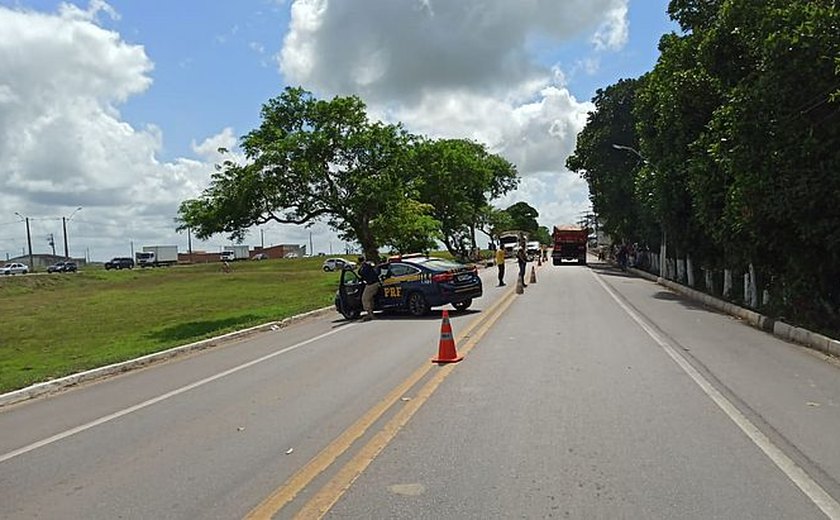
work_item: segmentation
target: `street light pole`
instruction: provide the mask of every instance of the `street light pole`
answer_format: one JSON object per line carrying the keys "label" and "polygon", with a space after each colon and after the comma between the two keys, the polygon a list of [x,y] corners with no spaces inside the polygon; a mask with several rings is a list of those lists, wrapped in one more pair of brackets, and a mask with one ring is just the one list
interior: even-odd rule
{"label": "street light pole", "polygon": [[29,260],[29,265],[34,273],[35,269],[32,250],[30,228],[29,221],[29,217],[23,217],[20,213],[16,212],[14,213],[25,222],[26,229],[28,250]]}
{"label": "street light pole", "polygon": [[[667,260],[666,233],[664,223],[662,225],[662,239],[660,249],[659,275],[664,278],[667,278]],[[613,143],[612,147],[617,150],[626,151],[635,154],[644,164],[649,165],[650,163],[639,151],[629,146],[617,144]]]}
{"label": "street light pole", "polygon": [[79,207],[72,212],[70,216],[66,218],[62,217],[63,232],[64,240],[64,246],[65,258],[69,261],[69,254],[67,233],[66,222],[72,219],[75,214],[83,208]]}

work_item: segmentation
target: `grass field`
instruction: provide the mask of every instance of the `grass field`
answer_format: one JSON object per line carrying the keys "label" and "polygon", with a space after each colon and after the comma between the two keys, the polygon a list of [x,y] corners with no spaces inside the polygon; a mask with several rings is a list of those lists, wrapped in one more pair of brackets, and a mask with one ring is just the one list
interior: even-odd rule
{"label": "grass field", "polygon": [[218,263],[163,268],[114,271],[90,268],[77,273],[4,277],[0,280],[0,393],[24,387],[34,383],[140,356],[227,332],[287,317],[332,304],[340,274],[322,272],[323,258],[235,262],[231,273],[222,273]]}

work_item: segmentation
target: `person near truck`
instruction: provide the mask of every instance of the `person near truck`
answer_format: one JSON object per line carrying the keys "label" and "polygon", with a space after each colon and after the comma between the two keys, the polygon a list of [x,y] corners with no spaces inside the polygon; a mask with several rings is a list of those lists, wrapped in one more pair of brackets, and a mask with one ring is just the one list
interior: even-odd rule
{"label": "person near truck", "polygon": [[505,255],[504,248],[500,246],[496,251],[495,256],[495,261],[498,271],[498,286],[501,287],[506,285],[504,281],[505,269]]}
{"label": "person near truck", "polygon": [[359,257],[359,265],[360,263],[359,275],[365,283],[365,286],[362,295],[362,304],[366,314],[361,321],[369,321],[374,318],[374,299],[380,287],[379,270],[372,261],[367,260],[363,257]]}
{"label": "person near truck", "polygon": [[525,282],[525,275],[527,260],[527,255],[525,250],[522,246],[517,251],[517,259],[519,270],[518,276],[523,288],[528,286]]}

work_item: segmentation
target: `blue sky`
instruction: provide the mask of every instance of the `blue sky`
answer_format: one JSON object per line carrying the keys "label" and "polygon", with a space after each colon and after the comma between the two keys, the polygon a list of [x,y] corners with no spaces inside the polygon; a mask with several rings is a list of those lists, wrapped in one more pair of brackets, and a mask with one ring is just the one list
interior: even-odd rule
{"label": "blue sky", "polygon": [[[127,253],[126,244],[176,243],[185,250],[186,238],[173,232],[172,220],[182,199],[197,196],[209,180],[217,146],[235,147],[235,139],[259,124],[260,105],[289,85],[301,85],[321,96],[358,94],[368,103],[370,114],[403,122],[410,130],[434,137],[463,137],[481,140],[516,164],[524,180],[518,191],[496,202],[501,207],[523,199],[538,209],[544,226],[573,220],[588,205],[585,184],[563,167],[596,89],[650,70],[656,59],[658,38],[677,27],[666,17],[667,0],[536,0],[523,5],[505,0],[343,0],[242,0],[238,2],[89,0],[75,2],[0,0],[0,116],[0,149],[9,160],[0,169],[0,259],[19,254],[24,244],[14,212],[31,217],[38,234],[60,234],[60,218],[83,206],[71,225],[71,255],[99,260]],[[341,249],[332,232],[321,224],[309,229],[277,225],[264,227],[272,243],[307,243],[312,230],[316,252]],[[213,251],[230,242],[220,235],[194,247]],[[32,240],[35,252],[48,252],[43,240]],[[247,242],[258,244],[256,229]],[[475,77],[462,76],[468,66]]]}

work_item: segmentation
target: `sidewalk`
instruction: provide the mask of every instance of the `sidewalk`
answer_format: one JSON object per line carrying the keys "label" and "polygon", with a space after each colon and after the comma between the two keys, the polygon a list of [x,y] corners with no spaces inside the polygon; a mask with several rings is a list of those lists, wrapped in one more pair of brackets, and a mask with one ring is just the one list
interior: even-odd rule
{"label": "sidewalk", "polygon": [[769,333],[784,340],[802,345],[828,355],[840,358],[840,341],[799,327],[794,326],[720,299],[678,283],[635,268],[628,268],[628,272],[655,282],[675,292],[725,313],[742,319],[752,326]]}

